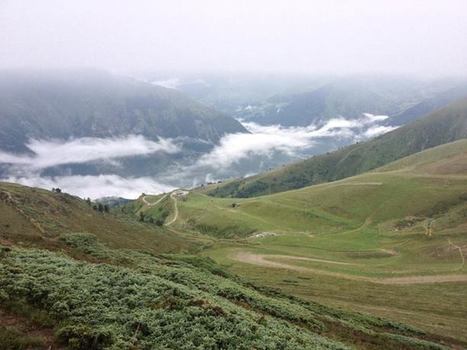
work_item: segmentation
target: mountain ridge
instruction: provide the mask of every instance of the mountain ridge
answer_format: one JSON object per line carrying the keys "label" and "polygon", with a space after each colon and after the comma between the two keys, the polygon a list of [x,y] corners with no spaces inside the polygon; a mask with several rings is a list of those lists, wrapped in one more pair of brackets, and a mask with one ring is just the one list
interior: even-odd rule
{"label": "mountain ridge", "polygon": [[6,151],[15,152],[27,151],[25,144],[30,138],[39,139],[64,139],[84,137],[106,137],[125,136],[129,134],[140,134],[150,139],[184,137],[203,140],[215,144],[224,134],[238,132],[247,132],[240,123],[234,119],[201,104],[175,90],[157,86],[130,78],[115,76],[109,73],[92,71],[27,72],[7,71],[1,73],[0,84],[0,148]]}
{"label": "mountain ridge", "polygon": [[321,155],[268,172],[244,179],[231,180],[219,185],[208,186],[203,191],[213,196],[226,197],[250,197],[289,190],[329,181],[334,181],[382,166],[390,162],[425,149],[467,137],[467,98],[452,103],[441,109],[400,128],[366,142],[355,144],[327,154]]}

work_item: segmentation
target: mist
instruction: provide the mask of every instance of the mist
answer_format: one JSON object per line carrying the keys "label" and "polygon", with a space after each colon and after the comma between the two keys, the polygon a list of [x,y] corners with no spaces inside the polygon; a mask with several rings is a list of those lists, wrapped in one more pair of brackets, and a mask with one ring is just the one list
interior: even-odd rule
{"label": "mist", "polygon": [[158,142],[150,141],[139,135],[130,135],[122,138],[93,138],[89,137],[76,139],[67,141],[59,140],[30,140],[26,145],[35,155],[18,155],[0,151],[0,163],[5,163],[23,167],[32,171],[65,164],[72,164],[85,163],[98,160],[117,162],[119,158],[141,155],[147,155],[157,152],[176,153],[180,148],[170,140],[161,139]]}
{"label": "mist", "polygon": [[251,133],[230,134],[223,137],[218,145],[211,152],[204,155],[197,161],[197,166],[227,167],[240,160],[257,155],[270,157],[275,152],[281,152],[291,157],[299,158],[299,152],[313,147],[317,139],[330,138],[336,139],[343,138],[348,138],[356,141],[370,137],[374,137],[390,131],[396,128],[381,125],[377,123],[386,120],[388,116],[377,116],[367,113],[358,119],[350,120],[343,118],[333,118],[320,127],[313,124],[306,127],[283,127],[279,125],[264,126],[251,122],[242,122]]}
{"label": "mist", "polygon": [[21,176],[10,176],[4,181],[23,184],[22,185],[50,189],[59,187],[64,191],[83,198],[87,198],[96,199],[111,196],[135,199],[144,192],[151,193],[161,193],[171,191],[175,187],[157,182],[155,179],[147,177],[131,178],[126,178],[111,174],[93,176],[89,175],[79,175],[52,177],[42,177],[37,175]]}
{"label": "mist", "polygon": [[467,24],[465,18],[467,3],[463,0],[383,0],[379,1],[363,0],[338,1],[322,0],[309,1],[303,0],[282,1],[252,0],[228,1],[224,0],[176,1],[83,0],[78,1],[42,0],[3,0],[0,4],[0,68],[48,68],[93,67],[122,72],[131,72],[143,70],[212,71],[261,71],[346,74],[365,73],[386,73],[436,75],[465,75],[467,71]]}

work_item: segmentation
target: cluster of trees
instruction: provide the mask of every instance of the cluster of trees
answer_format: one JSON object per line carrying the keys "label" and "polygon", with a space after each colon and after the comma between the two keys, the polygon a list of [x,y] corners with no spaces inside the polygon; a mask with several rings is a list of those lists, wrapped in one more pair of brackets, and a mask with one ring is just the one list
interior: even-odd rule
{"label": "cluster of trees", "polygon": [[[93,203],[89,197],[85,200],[89,207],[91,207],[96,211],[100,212],[101,213],[109,213],[110,209],[109,205],[100,203]],[[58,194],[62,193],[62,190],[59,188],[52,188],[52,192],[54,193],[58,193]]]}
{"label": "cluster of trees", "polygon": [[86,199],[86,203],[96,211],[103,213],[109,213],[110,208],[109,207],[107,204],[97,203],[93,203],[89,197]]}
{"label": "cluster of trees", "polygon": [[152,224],[156,224],[157,226],[161,226],[164,224],[165,218],[159,217],[155,218],[151,216],[146,216],[145,213],[141,212],[139,214],[139,220],[142,222],[148,222]]}

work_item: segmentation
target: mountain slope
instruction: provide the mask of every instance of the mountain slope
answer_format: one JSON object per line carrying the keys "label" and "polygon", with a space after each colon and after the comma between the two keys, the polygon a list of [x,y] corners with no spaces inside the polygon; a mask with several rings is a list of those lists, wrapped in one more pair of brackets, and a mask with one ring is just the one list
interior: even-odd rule
{"label": "mountain slope", "polygon": [[[176,222],[181,227],[222,236],[244,236],[257,231],[291,232],[312,231],[337,232],[341,230],[350,230],[363,224],[369,216],[373,226],[387,221],[401,219],[407,216],[424,216],[429,217],[446,214],[446,210],[465,205],[465,186],[467,179],[467,140],[459,140],[454,142],[431,148],[396,161],[375,170],[341,180],[265,196],[249,198],[213,198],[200,193],[195,190],[184,196],[171,195],[172,202],[166,195],[130,203],[132,207],[149,215],[156,215],[162,208],[168,211],[167,220],[171,219],[176,197],[178,213]],[[455,225],[456,221],[452,218],[446,224]],[[465,220],[461,215],[460,221]]]}
{"label": "mountain slope", "polygon": [[72,72],[13,72],[7,71],[1,73],[0,84],[0,149],[12,152],[26,151],[25,144],[30,138],[38,139],[125,136],[129,134],[140,134],[152,140],[162,137],[188,137],[214,143],[225,133],[246,132],[239,122],[233,119],[202,105],[174,90],[159,87],[127,78],[113,76],[106,73],[92,71]]}
{"label": "mountain slope", "polygon": [[346,119],[359,118],[364,113],[391,115],[398,114],[441,89],[443,84],[436,84],[432,85],[419,81],[396,77],[380,77],[376,78],[364,77],[352,77],[354,78],[338,79],[311,91],[290,95],[278,95],[271,98],[261,105],[255,106],[249,106],[249,110],[242,110],[238,116],[264,125],[279,124],[285,126],[307,126],[311,124],[320,124],[331,118],[342,117]]}
{"label": "mountain slope", "polygon": [[394,126],[398,126],[406,124],[415,120],[427,114],[437,110],[444,107],[450,103],[462,98],[467,97],[467,85],[462,84],[450,89],[442,92],[415,105],[411,107],[399,114],[392,116],[387,121],[387,123]]}
{"label": "mountain slope", "polygon": [[[228,273],[210,259],[187,255],[155,254],[170,251],[164,244],[176,241],[179,235],[176,230],[168,232],[108,214],[97,213],[84,201],[69,195],[9,184],[0,183],[1,230],[0,243],[0,335],[0,347],[20,348],[30,342],[35,349],[43,349],[67,347],[73,349],[110,349],[153,348],[156,344],[168,349],[251,349],[346,349],[350,348],[375,349],[383,346],[388,349],[442,349],[443,338],[402,324],[353,312],[349,312],[298,299],[268,288],[261,287]],[[28,338],[27,327],[34,330],[35,338]],[[186,234],[185,241],[191,238]]]}
{"label": "mountain slope", "polygon": [[318,156],[269,172],[248,178],[230,181],[204,189],[209,195],[224,197],[250,197],[294,189],[324,182],[337,180],[373,169],[408,155],[442,144],[467,137],[467,98],[453,103],[412,123],[364,143],[356,144],[333,152]]}
{"label": "mountain slope", "polygon": [[156,253],[188,251],[197,249],[199,243],[179,234],[173,233],[169,234],[164,230],[153,225],[146,225],[132,219],[119,218],[112,214],[99,212],[93,209],[91,205],[79,198],[63,193],[55,193],[45,190],[27,187],[15,184],[0,182],[0,241],[15,243],[21,242],[26,245],[53,246],[60,245],[59,236],[64,233],[85,232],[94,234],[101,240],[112,247],[120,248],[141,249]]}
{"label": "mountain slope", "polygon": [[[139,202],[139,207],[147,216],[158,215],[161,210],[169,210],[166,220],[172,228],[207,234],[218,237],[236,239],[215,244],[202,253],[231,268],[233,272],[270,286],[279,286],[285,292],[311,300],[318,300],[328,305],[338,305],[349,310],[362,310],[420,327],[425,330],[467,341],[465,320],[467,309],[464,305],[467,276],[465,261],[467,254],[467,140],[464,139],[425,150],[372,171],[342,180],[254,198],[213,198],[195,191],[175,201],[167,198],[152,206]],[[157,199],[147,198],[150,203],[155,203]]]}
{"label": "mountain slope", "polygon": [[[301,230],[307,227],[309,231],[324,225],[329,232],[360,225],[371,214],[373,224],[419,213],[427,213],[440,202],[463,204],[463,187],[467,178],[467,140],[460,140],[420,152],[369,172],[341,180],[265,196],[249,198],[213,198],[194,191],[190,194],[192,201],[179,201],[179,207],[181,222],[201,224],[217,217],[207,209],[218,211],[218,223],[222,223],[222,227],[227,227],[235,222],[248,224],[250,230],[244,230],[237,227],[237,233],[247,233],[262,230]],[[209,201],[213,201],[206,208],[203,216],[198,218],[196,214],[198,207]],[[305,215],[308,210],[315,211],[314,215]],[[231,203],[236,203],[239,207],[231,207]],[[287,217],[296,219],[285,221]],[[247,212],[248,216],[238,215]],[[406,200],[402,200],[398,196],[402,196]],[[224,210],[230,206],[232,210]],[[185,207],[187,213],[182,212]],[[430,193],[437,194],[431,197]]]}

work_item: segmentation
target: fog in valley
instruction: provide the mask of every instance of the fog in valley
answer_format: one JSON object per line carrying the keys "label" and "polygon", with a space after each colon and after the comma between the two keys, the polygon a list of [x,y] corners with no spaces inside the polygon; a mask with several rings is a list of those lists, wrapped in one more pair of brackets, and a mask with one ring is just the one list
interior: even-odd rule
{"label": "fog in valley", "polygon": [[192,187],[236,177],[249,176],[299,160],[373,138],[396,129],[438,106],[442,106],[467,91],[467,29],[465,1],[371,1],[367,0],[335,1],[111,1],[46,1],[2,0],[0,4],[0,134],[0,179],[47,188],[57,187],[82,197],[98,198],[108,196],[135,198],[141,193],[160,193],[179,187]]}

